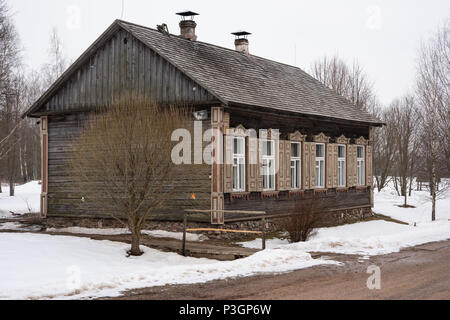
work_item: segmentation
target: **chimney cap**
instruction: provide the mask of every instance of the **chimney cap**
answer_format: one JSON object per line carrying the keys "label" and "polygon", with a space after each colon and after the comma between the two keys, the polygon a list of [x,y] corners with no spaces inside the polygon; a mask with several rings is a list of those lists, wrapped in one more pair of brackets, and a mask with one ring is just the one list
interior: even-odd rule
{"label": "chimney cap", "polygon": [[187,16],[188,17],[191,17],[191,20],[193,20],[194,16],[200,15],[199,14],[192,11],[184,11],[182,12],[176,13],[176,15],[182,16],[182,19],[185,20]]}
{"label": "chimney cap", "polygon": [[234,35],[239,38],[242,37],[246,38],[249,34],[250,35],[252,34],[246,31],[237,31],[230,34]]}

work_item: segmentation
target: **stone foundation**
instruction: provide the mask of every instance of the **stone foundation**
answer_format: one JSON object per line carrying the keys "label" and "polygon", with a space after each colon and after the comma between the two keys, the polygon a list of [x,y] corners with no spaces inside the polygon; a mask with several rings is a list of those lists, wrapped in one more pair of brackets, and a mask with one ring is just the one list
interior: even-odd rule
{"label": "stone foundation", "polygon": [[[61,218],[49,217],[43,221],[44,227],[49,228],[84,227],[85,228],[124,228],[125,226],[116,220],[108,218]],[[320,227],[327,227],[359,222],[375,217],[370,208],[360,208],[328,213],[323,215],[323,219],[320,223]],[[229,223],[223,226],[217,225],[211,225],[208,223],[188,222],[188,228],[215,228],[235,230],[261,231],[261,220],[249,221]],[[142,229],[149,230],[163,230],[173,232],[183,232],[183,223],[170,221],[147,221]],[[198,232],[205,235],[210,239],[233,241],[237,241],[255,237],[254,234],[237,233],[215,232],[210,231],[208,232]],[[274,233],[280,231],[273,219],[268,219],[266,223],[266,227],[265,231],[269,236]]]}
{"label": "stone foundation", "polygon": [[360,222],[366,220],[375,216],[370,208],[359,208],[355,209],[352,209],[333,212],[324,215],[324,218],[321,223],[321,226],[326,227],[336,226],[346,224]]}

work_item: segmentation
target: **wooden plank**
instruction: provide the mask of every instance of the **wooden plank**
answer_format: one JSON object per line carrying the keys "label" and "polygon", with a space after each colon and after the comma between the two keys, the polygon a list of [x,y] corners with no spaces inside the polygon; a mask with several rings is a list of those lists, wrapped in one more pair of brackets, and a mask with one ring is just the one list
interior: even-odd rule
{"label": "wooden plank", "polygon": [[232,233],[236,233],[255,234],[263,234],[263,232],[258,231],[240,230],[223,229],[205,228],[196,228],[194,229],[186,229],[187,232],[217,232]]}

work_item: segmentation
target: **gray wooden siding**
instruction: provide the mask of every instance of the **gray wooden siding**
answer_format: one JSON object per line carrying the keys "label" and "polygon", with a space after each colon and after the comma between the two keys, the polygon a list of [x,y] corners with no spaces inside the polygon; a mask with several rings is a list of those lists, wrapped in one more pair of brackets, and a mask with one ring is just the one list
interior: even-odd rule
{"label": "gray wooden siding", "polygon": [[169,63],[126,31],[121,30],[102,46],[56,93],[45,105],[39,113],[75,110],[94,107],[104,106],[111,102],[115,95],[123,91],[132,91],[141,95],[149,97],[159,103],[202,103],[218,100],[202,87],[190,79]]}
{"label": "gray wooden siding", "polygon": [[[312,191],[307,191],[304,196],[295,195],[289,196],[288,192],[280,192],[279,197],[261,198],[259,194],[251,194],[250,199],[230,199],[229,195],[225,195],[225,210],[241,210],[246,211],[250,210],[265,211],[269,214],[280,214],[291,213],[295,211],[295,201],[300,201],[303,199],[311,199],[312,197],[324,205],[327,209],[334,210],[342,210],[357,207],[370,207],[370,191],[366,190],[351,190],[347,192],[330,192],[326,195],[321,193],[313,195]],[[246,215],[240,215],[228,214],[227,219],[244,217]]]}
{"label": "gray wooden siding", "polygon": [[[72,139],[77,136],[87,117],[83,112],[66,116],[55,116],[49,117],[49,143],[48,162],[49,166],[48,175],[48,187],[49,191],[48,202],[48,216],[96,217],[109,216],[101,203],[112,200],[100,195],[90,195],[91,198],[97,199],[96,203],[89,202],[83,203],[81,199],[82,195],[74,184],[72,176],[68,169],[68,161],[72,156]],[[182,165],[177,168],[178,178],[173,183],[176,187],[176,191],[164,207],[153,213],[164,219],[180,218],[185,208],[193,208],[208,209],[210,202],[210,183],[211,167],[207,165]],[[193,193],[197,194],[195,202],[190,198]],[[209,128],[205,121],[204,130]]]}

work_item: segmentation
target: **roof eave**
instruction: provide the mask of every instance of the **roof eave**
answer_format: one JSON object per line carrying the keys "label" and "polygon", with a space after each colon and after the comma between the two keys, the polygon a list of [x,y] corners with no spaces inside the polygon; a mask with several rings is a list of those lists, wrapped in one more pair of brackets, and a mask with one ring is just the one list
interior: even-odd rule
{"label": "roof eave", "polygon": [[356,120],[352,119],[339,118],[330,116],[311,114],[299,112],[289,111],[285,111],[268,107],[264,107],[260,106],[247,104],[237,102],[233,102],[229,101],[229,107],[233,108],[233,106],[241,108],[257,109],[260,111],[265,111],[269,110],[274,112],[281,113],[288,115],[295,115],[304,117],[313,118],[320,120],[326,120],[344,122],[352,123],[356,123],[367,126],[377,127],[381,127],[387,125],[379,120],[379,122],[371,121]]}

